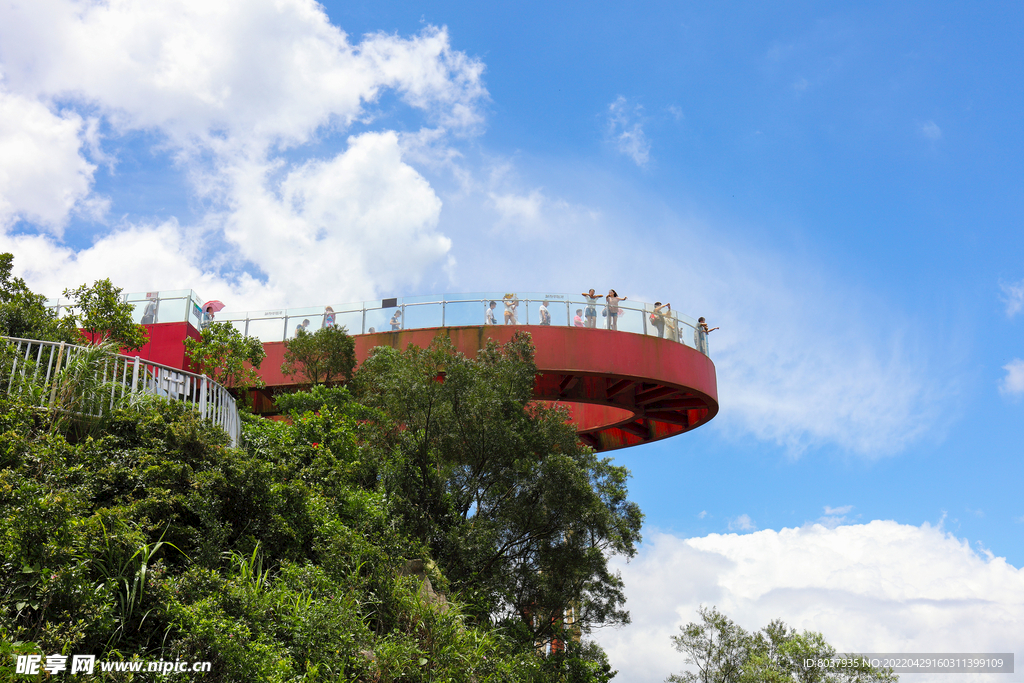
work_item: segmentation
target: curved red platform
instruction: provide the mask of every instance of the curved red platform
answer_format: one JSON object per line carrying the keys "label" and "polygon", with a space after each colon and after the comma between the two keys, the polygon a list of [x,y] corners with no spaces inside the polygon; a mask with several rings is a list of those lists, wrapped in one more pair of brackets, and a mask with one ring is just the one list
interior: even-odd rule
{"label": "curved red platform", "polygon": [[[699,352],[677,342],[644,335],[598,329],[548,326],[511,326],[499,325],[414,329],[354,336],[358,362],[367,357],[375,346],[390,346],[404,350],[409,344],[425,347],[439,334],[449,337],[457,350],[473,358],[489,339],[506,344],[518,330],[531,333],[536,350],[535,360],[539,372],[533,392],[537,400],[555,402],[568,408],[582,440],[600,451],[643,444],[685,432],[711,420],[719,410],[715,368],[711,360]],[[280,374],[284,353],[284,342],[264,343],[267,355],[260,372],[268,387],[295,385],[295,381]]]}

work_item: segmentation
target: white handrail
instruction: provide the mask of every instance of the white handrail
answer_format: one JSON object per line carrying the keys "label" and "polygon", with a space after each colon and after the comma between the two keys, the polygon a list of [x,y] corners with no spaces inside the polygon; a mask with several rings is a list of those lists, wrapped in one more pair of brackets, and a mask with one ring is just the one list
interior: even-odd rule
{"label": "white handrail", "polygon": [[[162,364],[144,360],[139,357],[112,353],[100,371],[104,383],[110,383],[110,398],[91,397],[86,414],[101,417],[104,410],[112,410],[118,399],[130,394],[145,393],[195,405],[203,417],[208,417],[230,436],[232,446],[238,446],[241,433],[241,424],[235,399],[227,389],[207,377]],[[57,389],[56,379],[61,367],[67,366],[68,362],[88,348],[64,343],[0,336],[13,347],[14,355],[7,387],[9,393],[13,387],[15,378],[20,370],[21,381],[25,380],[30,366],[32,379],[42,381],[41,402],[40,407],[49,409],[54,405]]]}

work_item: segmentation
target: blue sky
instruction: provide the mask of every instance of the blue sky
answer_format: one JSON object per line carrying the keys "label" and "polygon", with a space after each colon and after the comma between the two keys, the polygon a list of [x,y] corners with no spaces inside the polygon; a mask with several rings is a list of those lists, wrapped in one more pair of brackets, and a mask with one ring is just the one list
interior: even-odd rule
{"label": "blue sky", "polygon": [[626,4],[283,2],[41,2],[0,8],[0,249],[14,252],[18,274],[48,294],[108,275],[130,291],[192,288],[237,310],[450,291],[615,289],[641,301],[670,300],[678,310],[721,326],[711,339],[723,410],[711,424],[691,434],[613,455],[633,471],[631,491],[648,516],[641,556],[623,568],[635,624],[598,636],[626,681],[659,680],[683,665],[667,638],[702,603],[717,604],[750,629],[777,617],[861,651],[1021,651],[1020,621],[1024,616],[1024,498],[1024,342],[1024,121],[1020,6],[949,3]]}

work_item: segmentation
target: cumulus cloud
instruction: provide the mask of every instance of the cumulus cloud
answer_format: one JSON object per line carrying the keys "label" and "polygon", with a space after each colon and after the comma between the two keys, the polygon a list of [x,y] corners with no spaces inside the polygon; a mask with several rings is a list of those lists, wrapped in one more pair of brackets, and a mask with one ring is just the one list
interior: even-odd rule
{"label": "cumulus cloud", "polygon": [[1024,360],[1020,359],[1014,359],[1002,368],[1007,372],[1001,381],[999,387],[1000,392],[1005,395],[1016,396],[1024,394]]}
{"label": "cumulus cloud", "polygon": [[[194,225],[120,225],[77,253],[55,240],[7,239],[21,247],[15,267],[37,276],[36,282],[52,281],[60,262],[87,263],[98,253],[112,254],[128,235],[163,237],[163,257],[185,264],[194,288],[201,282],[220,283],[236,305],[256,301],[260,306],[372,297],[451,266],[450,240],[437,231],[440,200],[424,178],[404,160],[398,133],[384,128],[350,137],[343,152],[321,158],[295,149],[382,116],[373,107],[388,90],[432,128],[436,144],[426,151],[447,149],[442,139],[478,133],[483,123],[483,64],[452,48],[445,28],[428,27],[411,38],[377,32],[353,43],[314,0],[100,2],[44,1],[0,6],[0,65],[10,91],[0,104],[18,115],[0,117],[0,151],[16,145],[20,154],[0,154],[0,220],[7,229],[17,220],[59,232],[72,212],[102,214],[103,200],[90,195],[94,168],[80,152],[113,169],[116,164],[97,131],[103,120],[114,147],[122,135],[143,130],[172,154],[207,211]],[[109,275],[124,286],[138,274],[130,252],[89,276]],[[144,289],[169,286],[163,268],[151,268]],[[45,189],[33,195],[14,183]]]}
{"label": "cumulus cloud", "polygon": [[642,113],[642,109],[639,105],[631,107],[624,96],[620,96],[608,106],[608,115],[607,130],[610,138],[619,152],[631,158],[638,167],[645,167],[649,161],[651,145],[644,132],[642,123],[639,119]]}
{"label": "cumulus cloud", "polygon": [[1006,314],[1008,318],[1012,318],[1024,309],[1024,280],[1016,283],[1001,283],[1001,287],[1003,294],[1003,300],[1006,306]]}
{"label": "cumulus cloud", "polygon": [[318,128],[333,119],[345,126],[364,114],[364,104],[376,100],[384,89],[395,89],[409,105],[428,111],[445,126],[471,127],[482,123],[477,104],[485,94],[481,80],[482,64],[451,48],[446,30],[430,27],[410,39],[382,33],[366,36],[361,43],[352,45],[343,31],[330,23],[321,6],[311,0],[203,2],[199,0],[155,0],[151,2],[75,2],[71,0],[42,0],[36,3],[8,4],[0,12],[0,55],[8,81],[20,92],[46,98],[72,96],[107,108],[116,122],[126,127],[159,129],[183,144],[191,139],[222,148],[276,142],[291,144],[305,141]]}
{"label": "cumulus cloud", "polygon": [[8,228],[20,220],[29,220],[59,235],[73,212],[79,210],[92,214],[102,214],[105,206],[103,200],[89,197],[95,167],[82,156],[80,135],[84,127],[83,119],[77,113],[65,111],[54,113],[38,101],[0,89],[0,229]]}
{"label": "cumulus cloud", "polygon": [[388,132],[363,134],[349,139],[349,149],[329,160],[312,160],[290,171],[275,189],[268,187],[268,170],[244,166],[236,170],[234,205],[225,229],[226,238],[237,245],[243,255],[270,275],[269,285],[296,302],[323,303],[324,297],[357,300],[373,297],[375,290],[392,291],[401,284],[416,285],[418,275],[449,253],[450,240],[436,231],[442,204],[423,176],[402,161],[396,134]]}
{"label": "cumulus cloud", "polygon": [[[714,605],[747,630],[757,630],[777,618],[798,629],[822,632],[839,651],[853,652],[1013,652],[1024,644],[1018,625],[1024,617],[1024,572],[989,554],[975,552],[967,542],[928,524],[916,527],[889,521],[876,521],[829,529],[817,524],[800,528],[684,539],[661,533],[651,534],[636,560],[619,564],[626,586],[633,624],[617,630],[599,632],[595,637],[606,649],[623,683],[660,680],[685,668],[682,655],[673,650],[669,638],[683,624],[696,620],[699,605]],[[940,676],[914,675],[924,683],[946,680]]]}

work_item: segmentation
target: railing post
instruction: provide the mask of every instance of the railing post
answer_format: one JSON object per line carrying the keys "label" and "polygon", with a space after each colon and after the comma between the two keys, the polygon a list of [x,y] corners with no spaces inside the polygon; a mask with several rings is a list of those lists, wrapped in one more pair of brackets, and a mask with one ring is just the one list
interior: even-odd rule
{"label": "railing post", "polygon": [[49,405],[51,410],[55,401],[57,386],[57,376],[59,372],[65,348],[65,342],[61,341],[60,343],[56,365],[54,371],[54,381],[52,386]]}
{"label": "railing post", "polygon": [[644,336],[648,334],[647,326],[648,314],[645,307],[641,312],[642,314],[643,332]]}
{"label": "railing post", "polygon": [[13,356],[11,374],[9,381],[7,392],[10,393],[13,386],[13,382],[15,374],[17,369],[18,363],[18,358],[20,355],[21,343],[17,342],[15,345],[16,350]]}
{"label": "railing post", "polygon": [[362,308],[361,323],[361,329],[360,334],[366,334],[366,308],[364,303],[361,308]]}
{"label": "railing post", "polygon": [[136,355],[134,361],[131,390],[132,393],[136,393],[139,376],[140,357]]}
{"label": "railing post", "polygon": [[200,413],[202,417],[206,417],[207,389],[207,378],[204,372],[202,376],[200,399]]}
{"label": "railing post", "polygon": [[446,303],[442,298],[441,306],[442,304],[442,316],[441,327],[445,327],[445,317]]}

